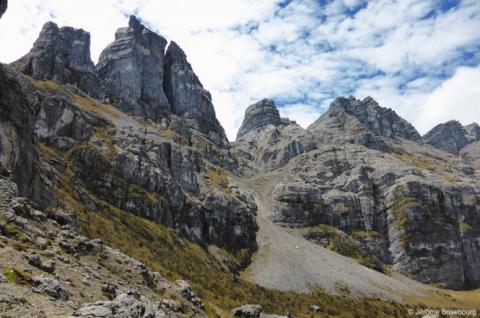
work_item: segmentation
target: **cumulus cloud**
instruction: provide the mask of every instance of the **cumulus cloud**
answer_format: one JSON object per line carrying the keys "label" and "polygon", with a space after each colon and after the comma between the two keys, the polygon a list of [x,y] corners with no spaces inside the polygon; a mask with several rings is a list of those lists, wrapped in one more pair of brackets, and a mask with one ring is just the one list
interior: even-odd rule
{"label": "cumulus cloud", "polygon": [[480,67],[471,68],[465,67],[461,67],[456,71],[452,77],[444,82],[430,94],[425,99],[421,113],[418,117],[415,122],[420,132],[425,133],[434,126],[439,123],[454,119],[459,121],[465,125],[475,122],[480,123]]}
{"label": "cumulus cloud", "polygon": [[[330,0],[326,1],[308,0],[210,0],[198,1],[176,0],[101,0],[68,1],[56,0],[13,0],[8,12],[0,22],[0,38],[9,44],[0,50],[0,62],[10,62],[27,52],[45,20],[53,20],[59,24],[83,28],[92,33],[92,56],[95,61],[104,47],[113,40],[115,28],[126,25],[128,14],[136,14],[153,30],[181,45],[205,87],[211,91],[217,115],[231,140],[235,137],[246,107],[264,97],[273,98],[281,107],[281,113],[306,127],[319,116],[336,96],[374,97],[381,105],[395,109],[400,115],[417,124],[422,130],[441,117],[419,116],[429,109],[434,94],[461,73],[464,67],[477,67],[480,62],[480,2],[476,0],[441,1],[437,0]],[[472,76],[464,79],[474,81]]]}

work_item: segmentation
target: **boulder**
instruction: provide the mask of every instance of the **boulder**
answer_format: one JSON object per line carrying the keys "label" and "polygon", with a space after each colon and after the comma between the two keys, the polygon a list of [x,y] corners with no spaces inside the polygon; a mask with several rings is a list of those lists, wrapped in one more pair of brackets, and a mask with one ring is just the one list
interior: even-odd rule
{"label": "boulder", "polygon": [[56,299],[65,301],[69,299],[70,294],[68,290],[62,287],[58,281],[59,280],[43,277],[45,276],[37,276],[32,279],[35,286],[32,290],[33,292],[46,294]]}
{"label": "boulder", "polygon": [[248,304],[240,307],[234,308],[231,312],[231,314],[235,317],[242,317],[246,318],[251,317],[259,317],[262,312],[262,306],[261,306],[257,304]]}

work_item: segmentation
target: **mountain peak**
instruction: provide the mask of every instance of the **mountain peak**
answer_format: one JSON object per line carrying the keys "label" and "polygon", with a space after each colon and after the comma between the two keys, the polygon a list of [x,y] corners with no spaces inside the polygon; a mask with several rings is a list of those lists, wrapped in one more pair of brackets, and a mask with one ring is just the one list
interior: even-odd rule
{"label": "mountain peak", "polygon": [[102,98],[104,92],[100,89],[100,85],[95,73],[95,67],[91,59],[90,52],[90,34],[82,29],[77,29],[70,27],[63,27],[59,28],[56,23],[50,21],[44,24],[38,38],[35,42],[30,52],[18,60],[12,63],[15,68],[26,75],[39,79],[46,80],[51,80],[76,85],[84,91],[97,98]]}
{"label": "mountain peak", "polygon": [[147,29],[135,16],[130,16],[128,28],[119,28],[115,35],[115,40],[102,51],[99,62],[97,66],[98,74],[109,94],[111,99],[122,111],[149,118],[154,120],[160,118],[162,110],[170,110],[170,105],[163,91],[164,67],[164,53],[167,43],[166,39]]}
{"label": "mountain peak", "polygon": [[269,125],[277,126],[281,124],[282,122],[279,112],[275,103],[272,99],[265,98],[247,107],[245,112],[245,116],[237,135],[237,140],[252,132],[257,132],[263,129]]}
{"label": "mountain peak", "polygon": [[140,21],[135,15],[131,15],[129,18],[129,28],[136,29],[143,29],[144,27],[142,23]]}
{"label": "mountain peak", "polygon": [[475,141],[480,140],[480,126],[475,123],[463,127],[460,122],[456,120],[452,120],[439,124],[433,128],[423,136],[425,142],[435,147],[457,155],[462,148]]}
{"label": "mountain peak", "polygon": [[[381,107],[376,100],[369,96],[361,100],[351,96],[349,98],[341,97],[337,97],[330,105],[328,111],[324,114],[307,129],[315,131],[328,127],[344,130],[350,130],[356,128],[361,128],[369,130],[380,136],[391,138],[397,137],[417,141],[421,140],[421,136],[411,124],[399,116],[392,109]],[[349,123],[352,125],[347,125],[346,121],[348,118],[355,121]]]}

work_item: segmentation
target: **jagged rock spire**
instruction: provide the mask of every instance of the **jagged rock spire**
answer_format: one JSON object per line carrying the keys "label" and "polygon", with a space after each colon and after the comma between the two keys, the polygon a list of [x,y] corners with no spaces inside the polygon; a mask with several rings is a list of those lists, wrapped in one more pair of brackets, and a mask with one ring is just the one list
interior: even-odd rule
{"label": "jagged rock spire", "polygon": [[167,97],[172,107],[172,111],[176,114],[185,118],[193,119],[198,122],[198,129],[210,136],[210,139],[219,144],[228,144],[223,128],[217,120],[210,93],[204,88],[187,59],[186,55],[176,42],[172,41],[168,47],[165,58],[165,76],[164,89]]}
{"label": "jagged rock spire", "polygon": [[38,79],[53,80],[63,83],[68,83],[76,85],[81,89],[93,96],[99,98],[103,98],[103,92],[95,72],[95,67],[90,56],[90,34],[82,29],[77,29],[70,27],[65,27],[59,28],[54,22],[47,22],[43,27],[38,38],[29,53],[24,56],[12,64],[16,69],[25,74]]}
{"label": "jagged rock spire", "polygon": [[167,42],[164,38],[146,28],[135,16],[130,16],[129,27],[117,29],[115,36],[115,41],[102,51],[97,69],[100,78],[113,102],[123,111],[150,118],[155,120],[161,117],[161,109],[170,110],[170,105],[163,91],[164,65],[164,53]]}

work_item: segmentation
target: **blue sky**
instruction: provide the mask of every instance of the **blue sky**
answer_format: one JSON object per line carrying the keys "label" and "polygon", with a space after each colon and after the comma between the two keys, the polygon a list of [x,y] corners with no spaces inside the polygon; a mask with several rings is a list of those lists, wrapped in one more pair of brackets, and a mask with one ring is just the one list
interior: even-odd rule
{"label": "blue sky", "polygon": [[10,62],[27,52],[45,21],[53,20],[59,24],[83,28],[92,33],[92,57],[96,60],[100,52],[112,39],[116,28],[126,25],[128,15],[135,13],[155,31],[181,45],[206,88],[211,91],[217,114],[232,141],[248,105],[264,97],[273,98],[280,107],[282,115],[290,117],[305,127],[319,116],[336,96],[373,97],[383,106],[392,108],[415,125],[423,133],[438,123],[455,118],[466,124],[480,119],[480,0],[404,0],[400,1],[326,0],[203,0],[139,0],[69,1],[59,0],[11,1],[8,13],[0,22],[0,37],[10,44],[0,51],[0,62]]}

